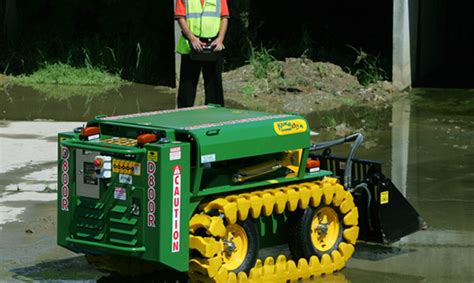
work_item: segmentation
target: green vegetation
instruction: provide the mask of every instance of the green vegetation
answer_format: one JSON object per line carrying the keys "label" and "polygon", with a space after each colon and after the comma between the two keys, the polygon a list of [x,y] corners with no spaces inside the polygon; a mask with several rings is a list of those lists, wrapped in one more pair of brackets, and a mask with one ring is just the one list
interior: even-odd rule
{"label": "green vegetation", "polygon": [[271,54],[271,50],[263,47],[256,49],[252,47],[248,61],[248,63],[252,66],[254,75],[256,79],[260,79],[267,78],[276,71],[276,67],[273,63],[277,60]]}
{"label": "green vegetation", "polygon": [[250,96],[254,94],[256,91],[256,87],[254,85],[250,84],[246,84],[242,90],[243,92],[246,96]]}
{"label": "green vegetation", "polygon": [[14,84],[31,87],[37,91],[46,95],[49,97],[60,100],[75,96],[84,96],[89,97],[103,94],[113,89],[129,83],[115,74],[111,74],[99,67],[95,67],[90,64],[89,57],[86,55],[85,63],[85,67],[74,67],[68,64],[61,63],[45,64],[37,71],[28,75],[10,76],[9,81]]}
{"label": "green vegetation", "polygon": [[56,2],[53,6],[49,1],[39,0],[34,2],[12,1],[12,9],[3,10],[5,14],[1,13],[5,5],[0,5],[0,14],[5,16],[5,20],[0,17],[0,22],[5,25],[0,31],[0,73],[12,76],[24,74],[32,74],[44,67],[45,62],[52,64],[60,62],[78,68],[84,67],[86,59],[92,66],[113,74],[117,74],[124,80],[148,84],[174,86],[174,35],[172,15],[173,11],[173,2],[148,0],[144,1],[118,1],[113,0],[101,1],[88,1],[72,0]]}
{"label": "green vegetation", "polygon": [[107,72],[100,68],[91,66],[90,64],[85,64],[88,66],[78,68],[62,63],[55,63],[53,64],[46,64],[39,70],[29,75],[21,75],[16,77],[12,77],[12,82],[22,85],[33,86],[39,84],[59,85],[80,86],[97,86],[112,85],[117,86],[127,83],[123,80],[118,75],[114,75]]}
{"label": "green vegetation", "polygon": [[362,50],[362,48],[358,49],[352,46],[348,45],[348,47],[355,51],[357,55],[356,59],[353,64],[355,70],[354,74],[362,85],[366,86],[372,83],[383,80],[387,80],[387,75],[385,71],[381,66],[379,56],[375,56],[367,53]]}

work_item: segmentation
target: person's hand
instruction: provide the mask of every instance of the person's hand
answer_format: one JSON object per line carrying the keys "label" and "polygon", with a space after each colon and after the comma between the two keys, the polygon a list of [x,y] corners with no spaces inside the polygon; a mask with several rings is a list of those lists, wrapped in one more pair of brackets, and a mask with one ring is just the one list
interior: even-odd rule
{"label": "person's hand", "polygon": [[218,38],[215,39],[211,44],[212,48],[213,46],[213,51],[216,52],[222,51],[223,47],[223,40],[218,37]]}
{"label": "person's hand", "polygon": [[205,43],[201,42],[199,38],[194,36],[191,38],[190,42],[192,46],[192,48],[199,52],[201,52],[203,51],[203,47],[201,47],[205,45]]}

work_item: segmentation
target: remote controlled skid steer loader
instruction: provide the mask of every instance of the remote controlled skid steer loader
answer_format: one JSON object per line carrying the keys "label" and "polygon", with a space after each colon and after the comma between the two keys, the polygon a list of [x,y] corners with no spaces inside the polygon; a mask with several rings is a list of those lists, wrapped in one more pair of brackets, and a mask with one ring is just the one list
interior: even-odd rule
{"label": "remote controlled skid steer loader", "polygon": [[[192,280],[210,280],[218,282],[248,282],[297,280],[334,272],[343,268],[352,255],[357,240],[388,244],[419,230],[425,223],[390,180],[383,175],[381,163],[353,158],[364,136],[356,134],[334,141],[311,144],[309,124],[302,116],[285,114],[281,115],[213,106],[197,107],[110,117],[98,116],[83,127],[59,134],[58,187],[58,244],[72,251],[86,254],[89,260],[98,266],[119,267],[113,260],[124,259],[187,273]],[[288,244],[291,256],[259,259],[259,248]],[[331,156],[331,148],[347,142],[353,143],[347,157]]]}

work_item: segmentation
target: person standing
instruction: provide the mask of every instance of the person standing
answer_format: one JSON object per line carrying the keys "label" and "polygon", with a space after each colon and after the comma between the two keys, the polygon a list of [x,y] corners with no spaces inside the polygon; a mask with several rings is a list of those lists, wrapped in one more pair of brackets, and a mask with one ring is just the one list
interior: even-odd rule
{"label": "person standing", "polygon": [[[202,70],[204,80],[205,96],[205,104],[215,104],[224,105],[222,78],[223,60],[222,50],[224,49],[223,43],[226,33],[228,24],[229,12],[227,4],[227,0],[176,0],[175,18],[180,26],[182,33],[177,45],[176,52],[181,54],[180,79],[179,84],[177,102],[178,108],[191,107],[194,105],[196,90],[200,74]],[[191,53],[203,54],[205,49],[210,46],[212,50],[208,60],[197,59],[192,57]]]}

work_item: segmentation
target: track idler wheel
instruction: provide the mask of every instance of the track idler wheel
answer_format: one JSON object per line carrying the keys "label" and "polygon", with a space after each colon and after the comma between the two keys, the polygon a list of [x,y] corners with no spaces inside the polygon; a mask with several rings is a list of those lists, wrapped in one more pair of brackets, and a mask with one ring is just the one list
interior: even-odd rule
{"label": "track idler wheel", "polygon": [[230,271],[235,273],[244,272],[249,272],[256,262],[259,248],[259,238],[257,222],[254,220],[249,218],[244,221],[239,221],[235,224],[231,224],[226,226],[227,231],[226,236],[222,239],[223,243],[223,249],[222,253],[223,261],[223,267]]}

